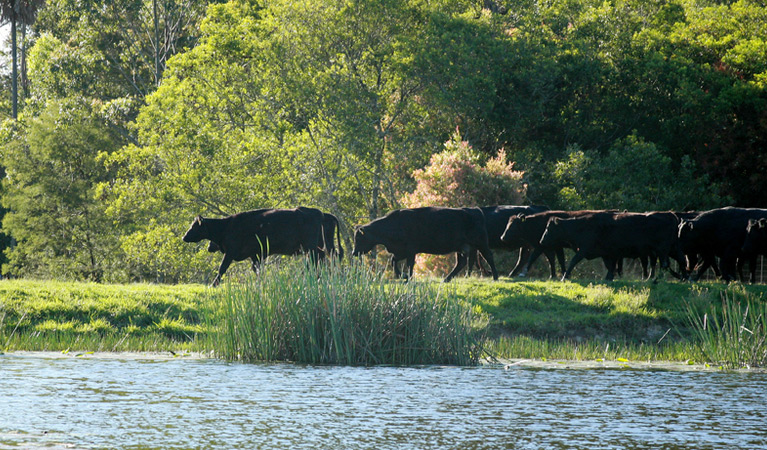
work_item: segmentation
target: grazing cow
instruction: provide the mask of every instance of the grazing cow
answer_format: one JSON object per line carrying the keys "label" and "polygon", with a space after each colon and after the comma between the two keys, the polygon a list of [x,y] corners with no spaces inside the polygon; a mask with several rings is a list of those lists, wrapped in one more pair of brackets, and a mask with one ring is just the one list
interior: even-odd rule
{"label": "grazing cow", "polygon": [[[477,208],[452,208],[424,207],[420,208],[396,210],[365,225],[359,227],[355,230],[353,255],[357,256],[369,252],[377,245],[382,244],[392,256],[391,261],[396,278],[402,275],[406,278],[412,277],[416,253],[438,254],[459,253],[464,257],[457,258],[456,265],[443,281],[448,282],[465,266],[472,252],[478,251],[491,267],[493,278],[497,280],[498,276],[493,257],[490,250],[482,211]],[[401,273],[397,263],[406,259],[405,271]]]}
{"label": "grazing cow", "polygon": [[715,257],[720,257],[720,266],[721,276],[724,281],[728,282],[736,279],[736,273],[741,271],[744,263],[748,260],[750,264],[750,281],[755,282],[756,258],[757,254],[743,252],[742,248],[745,242],[749,220],[767,218],[767,210],[763,209],[726,207],[707,211],[700,214],[692,220],[684,221],[679,225],[678,234],[680,242],[685,251],[691,248],[698,249],[703,261],[693,279],[699,279],[707,267],[716,263]]}
{"label": "grazing cow", "polygon": [[501,238],[507,245],[514,246],[528,245],[532,247],[533,251],[526,263],[518,274],[519,277],[526,277],[533,263],[543,254],[547,257],[550,267],[550,278],[556,278],[557,274],[555,260],[555,256],[559,261],[562,273],[566,270],[563,248],[572,248],[566,245],[541,245],[541,240],[549,220],[555,217],[563,219],[592,215],[596,213],[604,213],[609,211],[595,210],[584,210],[582,211],[546,211],[530,215],[521,215],[510,217]]}
{"label": "grazing cow", "polygon": [[541,239],[541,244],[545,246],[559,245],[577,249],[561,280],[567,279],[577,263],[584,259],[603,258],[608,269],[605,279],[612,280],[617,262],[623,258],[645,258],[656,257],[660,260],[662,268],[670,270],[669,256],[683,264],[684,258],[679,247],[676,234],[677,220],[672,218],[673,214],[605,213],[598,213],[569,219],[551,218]]}
{"label": "grazing cow", "polygon": [[220,251],[225,253],[212,286],[217,286],[225,272],[233,261],[241,261],[250,257],[254,271],[265,256],[273,254],[293,255],[302,252],[308,252],[313,260],[317,261],[324,256],[321,249],[323,238],[322,229],[323,213],[317,209],[300,207],[295,209],[262,209],[244,212],[220,219],[196,217],[182,239],[186,242],[199,242],[205,239],[211,240],[208,251]]}
{"label": "grazing cow", "polygon": [[[495,206],[479,207],[484,216],[488,238],[489,247],[493,250],[501,249],[509,251],[520,250],[519,256],[514,268],[510,271],[509,276],[511,277],[517,274],[522,268],[530,253],[531,245],[526,243],[506,243],[500,239],[506,228],[507,223],[511,217],[522,215],[522,216],[535,214],[540,212],[547,211],[549,207],[541,206],[526,206],[499,205]],[[475,252],[472,259],[476,259],[480,268],[479,260]]]}

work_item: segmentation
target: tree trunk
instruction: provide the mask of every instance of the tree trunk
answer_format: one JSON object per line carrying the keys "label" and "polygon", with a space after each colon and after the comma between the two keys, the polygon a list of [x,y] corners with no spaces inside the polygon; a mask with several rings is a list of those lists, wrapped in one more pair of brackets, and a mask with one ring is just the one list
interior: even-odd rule
{"label": "tree trunk", "polygon": [[158,87],[160,83],[160,51],[159,28],[159,24],[158,11],[157,0],[153,0],[154,29],[155,45],[154,44],[155,54],[155,83]]}
{"label": "tree trunk", "polygon": [[18,102],[18,72],[17,49],[17,36],[16,23],[17,21],[14,12],[14,17],[11,18],[11,41],[12,63],[12,118],[15,120],[18,116],[18,110],[17,106]]}
{"label": "tree trunk", "polygon": [[21,44],[20,67],[20,75],[22,95],[22,100],[29,99],[29,86],[27,62],[27,42],[26,38],[27,24],[21,24]]}

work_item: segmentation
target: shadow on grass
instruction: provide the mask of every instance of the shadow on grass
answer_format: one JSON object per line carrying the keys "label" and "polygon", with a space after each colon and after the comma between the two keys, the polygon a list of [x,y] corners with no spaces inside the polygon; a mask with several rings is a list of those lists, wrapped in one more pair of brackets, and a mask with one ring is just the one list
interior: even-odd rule
{"label": "shadow on grass", "polygon": [[457,290],[462,297],[476,305],[491,317],[490,336],[511,336],[520,335],[548,339],[598,339],[631,341],[643,343],[656,343],[661,339],[688,339],[691,335],[687,313],[687,304],[693,304],[705,308],[720,301],[721,293],[728,290],[742,290],[765,296],[767,287],[716,283],[701,283],[622,281],[609,282],[588,280],[559,281],[502,281],[493,283],[471,278],[459,281]]}

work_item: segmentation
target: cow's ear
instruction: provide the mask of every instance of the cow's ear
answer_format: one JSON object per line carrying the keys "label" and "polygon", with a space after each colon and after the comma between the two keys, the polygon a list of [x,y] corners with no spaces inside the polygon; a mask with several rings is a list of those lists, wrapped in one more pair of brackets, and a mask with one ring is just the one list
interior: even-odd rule
{"label": "cow's ear", "polygon": [[550,219],[549,222],[550,223],[558,224],[561,219],[562,218],[556,217],[554,217]]}
{"label": "cow's ear", "polygon": [[199,224],[202,224],[203,218],[201,215],[199,215],[195,218],[195,222]]}
{"label": "cow's ear", "polygon": [[763,228],[767,227],[767,218],[760,218],[758,221],[758,226],[760,229]]}

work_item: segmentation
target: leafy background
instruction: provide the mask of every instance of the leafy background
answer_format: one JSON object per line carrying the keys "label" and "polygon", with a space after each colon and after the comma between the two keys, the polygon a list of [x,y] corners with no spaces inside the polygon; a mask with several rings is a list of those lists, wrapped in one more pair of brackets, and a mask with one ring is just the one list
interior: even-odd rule
{"label": "leafy background", "polygon": [[[12,120],[10,95],[0,97],[0,163],[5,175],[1,186],[4,275],[113,281],[196,282],[212,275],[213,257],[202,245],[184,245],[179,238],[196,214],[216,217],[258,207],[315,206],[339,216],[348,243],[350,228],[395,208],[429,203],[426,184],[452,186],[451,173],[433,170],[440,163],[471,164],[480,175],[453,191],[485,203],[489,189],[500,184],[513,187],[497,203],[535,203],[563,209],[590,208],[699,210],[728,205],[763,206],[767,153],[767,7],[758,1],[648,0],[513,0],[357,0],[199,2],[192,0],[50,0],[39,6],[35,21],[21,27],[19,117]],[[11,84],[9,69],[0,76],[4,93]],[[481,181],[503,172],[504,182]],[[462,145],[472,150],[461,155],[449,153]]]}

